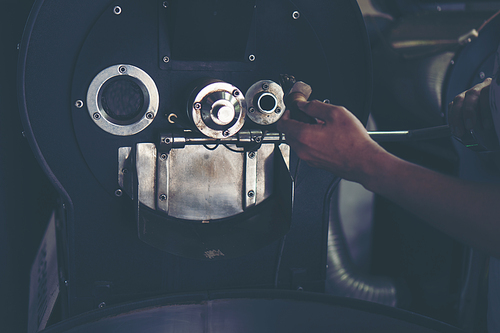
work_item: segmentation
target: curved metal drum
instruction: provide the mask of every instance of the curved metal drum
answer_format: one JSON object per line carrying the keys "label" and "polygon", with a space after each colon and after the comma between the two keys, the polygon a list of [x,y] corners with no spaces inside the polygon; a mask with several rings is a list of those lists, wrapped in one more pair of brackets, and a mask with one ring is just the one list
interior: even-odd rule
{"label": "curved metal drum", "polygon": [[102,309],[43,331],[45,333],[78,333],[82,332],[106,333],[111,332],[132,333],[141,332],[160,333],[196,333],[215,332],[224,333],[285,332],[289,333],[300,332],[334,332],[355,333],[362,332],[381,333],[391,332],[420,333],[457,333],[461,331],[453,327],[431,319],[400,310],[358,300],[336,298],[323,295],[299,292],[273,292],[267,291],[237,292],[231,291],[156,299],[107,309]]}
{"label": "curved metal drum", "polygon": [[[197,140],[205,139],[187,115],[186,108],[192,83],[206,77],[235,86],[241,103],[229,105],[230,97],[211,104],[210,112],[202,113],[215,128],[227,126],[243,107],[243,95],[256,81],[280,82],[281,74],[291,75],[313,86],[313,98],[347,106],[363,123],[367,119],[371,95],[371,67],[368,41],[360,12],[355,0],[253,0],[199,1],[195,0],[101,1],[38,0],[33,9],[20,47],[19,76],[19,100],[26,136],[39,162],[59,192],[64,204],[59,215],[58,244],[61,261],[61,298],[68,317],[94,309],[103,302],[110,305],[158,294],[243,287],[304,289],[321,291],[324,285],[327,231],[325,208],[329,203],[326,193],[338,177],[298,162],[293,152],[288,172],[275,165],[275,149],[259,149],[264,133],[276,132],[275,123],[246,121],[238,133],[230,132],[228,139],[250,144],[242,148],[224,141],[178,149],[172,146],[195,136]],[[263,93],[256,99],[263,111],[276,114],[278,101]],[[286,177],[287,200],[280,200],[280,177]],[[293,213],[291,217],[291,176],[295,182]],[[205,209],[189,210],[194,204]],[[126,75],[129,69],[141,75]],[[102,118],[110,122],[99,127]],[[219,179],[224,187],[212,180]]]}

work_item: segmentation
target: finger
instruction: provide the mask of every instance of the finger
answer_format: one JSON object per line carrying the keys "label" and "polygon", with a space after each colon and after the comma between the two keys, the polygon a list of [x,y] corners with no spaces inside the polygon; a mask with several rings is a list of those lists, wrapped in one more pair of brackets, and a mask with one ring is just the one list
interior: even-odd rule
{"label": "finger", "polygon": [[297,105],[299,109],[308,115],[321,120],[325,122],[331,119],[332,113],[332,105],[323,103],[317,100],[315,100],[308,102],[298,102]]}
{"label": "finger", "polygon": [[489,78],[484,81],[485,85],[481,90],[481,93],[479,98],[480,106],[480,112],[479,116],[481,121],[481,124],[483,128],[488,130],[493,128],[493,122],[492,115],[489,102],[490,91],[489,87],[491,82],[491,78]]}
{"label": "finger", "polygon": [[448,118],[448,122],[454,136],[461,138],[465,133],[465,127],[463,122],[462,111],[463,102],[465,97],[465,91],[455,97],[453,101],[449,105]]}
{"label": "finger", "polygon": [[477,85],[466,92],[462,108],[462,112],[463,122],[465,126],[466,131],[469,131],[475,128],[478,115],[479,103],[480,90]]}

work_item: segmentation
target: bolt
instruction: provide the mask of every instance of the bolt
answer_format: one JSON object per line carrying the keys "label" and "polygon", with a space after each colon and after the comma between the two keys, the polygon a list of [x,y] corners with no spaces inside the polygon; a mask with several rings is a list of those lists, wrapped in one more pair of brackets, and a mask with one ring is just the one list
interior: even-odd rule
{"label": "bolt", "polygon": [[292,18],[296,20],[300,18],[300,12],[296,11],[295,10],[292,14]]}
{"label": "bolt", "polygon": [[269,85],[267,83],[263,83],[265,84],[262,84],[262,89],[264,90],[268,90],[269,89]]}
{"label": "bolt", "polygon": [[252,106],[250,109],[249,107],[249,112],[252,113],[256,112],[255,111],[255,110]]}
{"label": "bolt", "polygon": [[120,197],[121,197],[123,193],[121,189],[117,189],[115,192],[115,196]]}
{"label": "bolt", "polygon": [[118,71],[119,69],[119,72],[123,74],[124,73],[126,73],[127,69],[125,66],[119,66]]}
{"label": "bolt", "polygon": [[194,109],[197,110],[201,110],[202,108],[202,104],[200,102],[196,102],[195,104],[194,102]]}
{"label": "bolt", "polygon": [[251,62],[255,61],[256,58],[255,55],[251,54],[250,53],[249,57],[248,57]]}
{"label": "bolt", "polygon": [[255,158],[256,154],[254,151],[252,151],[248,153],[248,157],[251,159]]}
{"label": "bolt", "polygon": [[93,115],[93,117],[95,120],[99,120],[101,117],[101,115],[97,112],[96,111]]}
{"label": "bolt", "polygon": [[480,79],[485,79],[486,76],[484,72],[480,72],[479,75]]}
{"label": "bolt", "polygon": [[169,4],[168,1],[163,1],[163,7],[166,8],[167,8]]}
{"label": "bolt", "polygon": [[280,108],[276,108],[275,113],[279,114],[280,112],[281,114],[281,109]]}
{"label": "bolt", "polygon": [[240,94],[240,93],[236,88],[232,93],[232,94],[234,97],[238,97]]}
{"label": "bolt", "polygon": [[160,155],[160,160],[165,161],[167,158],[167,154],[163,153]]}
{"label": "bolt", "polygon": [[120,6],[115,6],[113,10],[114,14],[119,15],[121,14],[122,10]]}
{"label": "bolt", "polygon": [[147,112],[146,114],[146,118],[150,120],[154,118],[154,114],[151,112]]}
{"label": "bolt", "polygon": [[75,102],[75,106],[78,108],[82,108],[84,104],[82,100],[78,100]]}
{"label": "bolt", "polygon": [[165,56],[164,55],[163,60],[164,63],[168,63],[170,60],[171,59],[167,56]]}
{"label": "bolt", "polygon": [[249,198],[253,198],[255,196],[255,192],[253,190],[249,190],[247,194]]}
{"label": "bolt", "polygon": [[98,306],[98,308],[103,308],[107,305],[106,304],[105,302],[101,302]]}
{"label": "bolt", "polygon": [[160,200],[163,201],[167,200],[167,196],[165,194],[161,194],[159,197]]}
{"label": "bolt", "polygon": [[222,134],[224,134],[222,135],[226,137],[229,136],[230,133],[229,130],[225,130],[225,132],[224,130]]}

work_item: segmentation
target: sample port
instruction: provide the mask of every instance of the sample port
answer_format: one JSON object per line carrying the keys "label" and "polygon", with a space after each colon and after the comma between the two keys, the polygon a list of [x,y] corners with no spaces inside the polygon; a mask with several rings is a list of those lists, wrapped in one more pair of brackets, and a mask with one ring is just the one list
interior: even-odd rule
{"label": "sample port", "polygon": [[271,113],[275,111],[278,102],[276,98],[273,94],[269,93],[262,93],[258,98],[257,102],[257,106],[261,112],[267,113]]}

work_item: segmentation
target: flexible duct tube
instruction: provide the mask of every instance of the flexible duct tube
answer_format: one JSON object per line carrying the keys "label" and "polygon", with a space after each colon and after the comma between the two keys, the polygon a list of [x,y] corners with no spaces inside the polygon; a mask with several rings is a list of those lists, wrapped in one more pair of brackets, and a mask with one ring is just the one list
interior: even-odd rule
{"label": "flexible duct tube", "polygon": [[[390,278],[381,276],[375,276],[359,272],[356,268],[352,260],[342,226],[338,208],[324,215],[329,218],[328,245],[328,251],[327,260],[328,264],[326,286],[326,292],[337,296],[348,297],[374,302],[395,307],[397,304],[397,292],[394,281]],[[338,207],[338,188],[335,186],[330,190],[331,194],[327,197],[334,200],[332,203]],[[331,205],[325,205],[327,208]]]}

